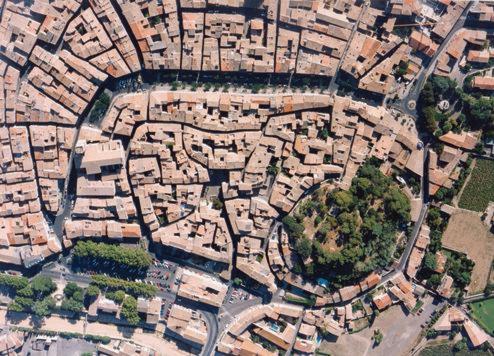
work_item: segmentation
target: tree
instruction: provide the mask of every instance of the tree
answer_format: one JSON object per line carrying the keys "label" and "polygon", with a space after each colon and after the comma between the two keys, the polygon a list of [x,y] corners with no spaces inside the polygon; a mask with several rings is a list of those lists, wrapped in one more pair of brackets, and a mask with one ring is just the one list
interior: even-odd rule
{"label": "tree", "polygon": [[387,214],[392,217],[397,219],[402,222],[408,222],[410,219],[410,203],[406,196],[396,187],[391,187],[387,193],[384,198],[384,207]]}
{"label": "tree", "polygon": [[17,296],[9,306],[9,310],[20,312],[23,311],[30,311],[34,304],[34,303],[33,299],[24,297],[21,297]]}
{"label": "tree", "polygon": [[322,218],[318,215],[317,215],[314,220],[314,225],[317,226],[322,222]]}
{"label": "tree", "polygon": [[329,132],[327,128],[325,126],[323,129],[319,131],[319,137],[324,140],[326,140],[329,136]]}
{"label": "tree", "polygon": [[331,225],[328,223],[323,223],[318,230],[316,234],[316,237],[320,242],[324,243],[328,234],[332,229]]}
{"label": "tree", "polygon": [[301,238],[297,240],[295,247],[295,249],[300,256],[304,260],[308,259],[311,255],[312,251],[312,244],[310,240],[306,238]]}
{"label": "tree", "polygon": [[467,344],[465,339],[463,338],[455,344],[453,348],[454,351],[457,352],[463,351],[467,349]]}
{"label": "tree", "polygon": [[439,229],[442,223],[443,223],[443,219],[441,218],[441,214],[439,209],[437,208],[431,208],[428,212],[427,222],[431,229]]}
{"label": "tree", "polygon": [[426,338],[429,339],[435,338],[438,334],[438,331],[432,328],[428,328],[426,331]]}
{"label": "tree", "polygon": [[68,282],[63,291],[65,296],[68,298],[71,298],[75,295],[73,294],[79,295],[77,294],[82,294],[83,290],[83,289],[73,282]]}
{"label": "tree", "polygon": [[276,176],[279,172],[279,167],[275,164],[270,164],[267,168],[267,173],[271,175]]}
{"label": "tree", "polygon": [[121,315],[126,319],[128,323],[132,325],[136,325],[139,323],[140,319],[137,309],[137,301],[134,297],[130,296],[128,296],[124,299],[121,310]]}
{"label": "tree", "polygon": [[465,94],[462,98],[463,98],[464,106],[465,110],[464,111],[468,120],[468,125],[475,129],[482,128],[491,128],[494,118],[494,98],[491,97],[481,96],[477,98],[474,96]]}
{"label": "tree", "polygon": [[55,301],[51,297],[47,297],[43,299],[36,301],[33,306],[32,310],[35,315],[41,318],[48,316],[51,312],[55,305]]}
{"label": "tree", "polygon": [[102,92],[100,96],[96,101],[93,108],[90,113],[89,118],[90,122],[95,122],[101,118],[105,113],[109,106],[111,101],[111,99],[107,93],[106,92]]}
{"label": "tree", "polygon": [[27,286],[17,291],[16,295],[19,296],[29,298],[33,299],[32,298],[34,297],[34,293],[30,285]]}
{"label": "tree", "polygon": [[125,298],[125,292],[121,290],[118,290],[114,292],[107,292],[106,295],[107,298],[112,300],[116,303],[121,305]]}
{"label": "tree", "polygon": [[494,292],[494,284],[490,283],[488,283],[484,290],[484,294],[488,296]]}
{"label": "tree", "polygon": [[431,271],[434,271],[436,268],[437,267],[436,258],[435,254],[432,253],[428,251],[425,256],[424,259],[424,267]]}
{"label": "tree", "polygon": [[456,82],[446,77],[440,76],[434,76],[432,80],[432,84],[434,92],[436,96],[436,100],[439,100],[438,96],[442,96],[448,93],[448,92],[456,87]]}
{"label": "tree", "polygon": [[332,194],[332,198],[335,205],[339,208],[343,210],[349,210],[352,205],[354,204],[354,200],[353,196],[350,192],[341,190],[336,192]]}
{"label": "tree", "polygon": [[56,290],[56,285],[52,280],[50,277],[41,275],[37,275],[39,276],[34,277],[31,282],[31,287],[33,291],[34,295],[36,299],[41,299],[46,296],[50,294]]}
{"label": "tree", "polygon": [[398,68],[396,69],[396,73],[397,77],[402,77],[406,75],[408,69],[409,63],[406,61],[400,61]]}
{"label": "tree", "polygon": [[375,329],[374,332],[373,337],[374,343],[376,346],[380,344],[381,343],[383,339],[383,335],[380,329]]}
{"label": "tree", "polygon": [[10,288],[17,291],[24,288],[28,286],[29,282],[29,281],[26,277],[16,276],[12,276],[1,272],[0,277],[0,285],[3,286]]}
{"label": "tree", "polygon": [[373,184],[370,179],[369,179],[365,177],[357,177],[352,183],[352,189],[359,198],[364,199],[368,198],[373,196]]}
{"label": "tree", "polygon": [[419,100],[420,104],[424,106],[425,107],[430,106],[434,106],[435,104],[434,90],[432,84],[428,81],[427,81],[424,86],[420,94]]}
{"label": "tree", "polygon": [[440,285],[441,281],[441,275],[439,274],[434,274],[428,279],[427,284],[428,286],[434,289],[435,289]]}
{"label": "tree", "polygon": [[91,284],[103,289],[110,291],[122,290],[131,295],[137,297],[141,296],[146,298],[150,298],[156,296],[157,288],[154,286],[139,282],[134,282],[106,276],[102,275],[93,275]]}
{"label": "tree", "polygon": [[223,202],[217,197],[212,197],[212,205],[213,209],[217,210],[221,210],[223,207]]}
{"label": "tree", "polygon": [[138,269],[146,269],[151,265],[152,260],[147,251],[141,248],[128,248],[118,245],[103,243],[96,243],[92,241],[78,241],[78,242],[73,251],[74,257],[78,263],[83,264],[95,259],[99,261],[108,261]]}
{"label": "tree", "polygon": [[338,216],[337,220],[340,227],[340,232],[345,235],[351,235],[355,233],[357,228],[357,218],[355,214],[353,213],[344,212],[339,215]]}
{"label": "tree", "polygon": [[296,219],[292,216],[290,215],[286,215],[282,220],[283,223],[290,237],[297,238],[299,238],[303,236],[304,228],[302,224],[298,223]]}
{"label": "tree", "polygon": [[14,301],[8,305],[8,310],[14,312],[22,312],[24,311],[24,307],[18,303]]}
{"label": "tree", "polygon": [[78,313],[82,311],[84,307],[82,302],[79,301],[71,298],[66,298],[62,301],[61,308],[63,310],[69,311],[71,312]]}
{"label": "tree", "polygon": [[433,133],[436,131],[437,127],[437,119],[436,121],[437,112],[434,106],[426,106],[422,111],[422,115],[421,115],[423,122],[424,125],[426,129],[429,133]]}
{"label": "tree", "polygon": [[89,285],[87,289],[86,290],[86,296],[90,297],[91,298],[96,297],[100,294],[100,290],[97,286],[93,285]]}

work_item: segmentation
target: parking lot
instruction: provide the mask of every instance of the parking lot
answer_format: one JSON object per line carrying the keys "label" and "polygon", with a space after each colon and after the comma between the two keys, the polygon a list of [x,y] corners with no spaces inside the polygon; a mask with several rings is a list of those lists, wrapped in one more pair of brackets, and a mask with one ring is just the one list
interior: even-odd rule
{"label": "parking lot", "polygon": [[227,303],[230,304],[236,303],[254,298],[254,296],[246,291],[240,288],[238,288],[232,287],[232,290],[230,294],[229,292]]}
{"label": "parking lot", "polygon": [[142,282],[156,286],[159,290],[164,291],[171,291],[172,287],[175,282],[175,276],[177,267],[177,264],[167,261],[160,261],[154,258],[153,264],[149,269],[145,278]]}

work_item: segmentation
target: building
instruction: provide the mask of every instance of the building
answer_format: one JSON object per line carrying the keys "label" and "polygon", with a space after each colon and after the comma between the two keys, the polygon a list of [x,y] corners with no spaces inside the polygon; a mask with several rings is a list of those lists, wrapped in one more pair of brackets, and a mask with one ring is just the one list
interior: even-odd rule
{"label": "building", "polygon": [[219,308],[222,305],[228,289],[227,285],[219,281],[208,275],[195,273],[187,269],[184,269],[180,279],[180,283],[177,295],[184,298],[203,303]]}

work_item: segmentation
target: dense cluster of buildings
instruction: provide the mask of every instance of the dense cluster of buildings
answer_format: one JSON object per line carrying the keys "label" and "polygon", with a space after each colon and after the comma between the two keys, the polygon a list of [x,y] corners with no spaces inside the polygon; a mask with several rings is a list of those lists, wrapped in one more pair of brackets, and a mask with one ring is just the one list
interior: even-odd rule
{"label": "dense cluster of buildings", "polygon": [[490,336],[478,326],[470,320],[468,316],[460,309],[451,306],[447,308],[437,321],[432,327],[441,334],[446,334],[453,331],[462,331],[468,339],[473,347],[475,348],[480,346],[489,340]]}
{"label": "dense cluster of buildings", "polygon": [[[223,306],[233,269],[251,278],[274,294],[280,282],[313,296],[316,306],[342,304],[329,313],[281,304],[262,305],[241,313],[222,336],[217,350],[231,354],[273,355],[272,348],[307,353],[315,352],[319,332],[340,335],[368,311],[352,307],[353,299],[378,286],[372,305],[380,311],[401,301],[409,312],[415,308],[420,291],[399,274],[385,284],[376,272],[355,284],[333,291],[308,281],[293,271],[298,257],[277,219],[291,212],[310,189],[330,180],[332,189],[348,189],[360,166],[371,157],[379,161],[384,175],[403,174],[419,182],[427,174],[430,194],[453,187],[481,133],[446,132],[438,138],[444,146],[440,154],[430,150],[428,172],[424,172],[425,151],[412,117],[339,94],[335,95],[291,93],[262,94],[154,89],[115,96],[103,119],[94,126],[81,124],[108,81],[145,70],[168,70],[286,74],[340,78],[352,87],[377,98],[392,97],[416,79],[423,65],[438,54],[433,74],[451,76],[459,69],[493,63],[494,51],[488,40],[494,19],[494,5],[484,1],[471,5],[461,1],[392,1],[367,3],[351,0],[278,0],[243,1],[206,0],[154,1],[108,0],[0,1],[0,262],[30,267],[82,239],[136,242],[149,235],[155,247],[213,262],[221,280],[185,269],[178,272],[178,298],[216,308]],[[199,312],[174,304],[167,318],[167,333],[199,349],[207,342],[207,324]],[[423,224],[410,256],[405,274],[414,279],[430,240],[428,227]],[[87,315],[96,319],[104,315],[119,320],[121,306],[101,294],[91,305]],[[138,310],[147,325],[156,325],[162,320],[161,299],[138,299]],[[493,71],[474,77],[472,86],[483,91],[494,90]],[[475,21],[476,27],[455,31],[440,54],[439,50],[469,6],[468,21]],[[135,344],[123,342],[113,344],[100,351],[115,354],[138,352]],[[423,201],[408,188],[412,221],[418,221]],[[445,274],[436,292],[447,298],[451,297],[453,279]],[[468,335],[482,341],[474,326],[462,321]],[[1,336],[6,349],[18,347],[15,338]],[[437,253],[437,272],[444,271],[446,257]],[[67,188],[71,172],[75,187],[69,195]],[[151,350],[139,349],[140,354],[152,354]],[[406,26],[410,22],[424,26]]]}
{"label": "dense cluster of buildings", "polygon": [[[347,98],[312,94],[255,95],[251,94],[153,91],[117,96],[99,128],[76,128],[108,78],[120,77],[146,69],[175,69],[235,72],[288,73],[334,76],[337,68],[356,80],[358,88],[387,96],[398,83],[395,71],[407,62],[405,77],[410,82],[421,65],[421,55],[433,55],[465,8],[465,3],[452,1],[434,6],[416,1],[367,6],[355,1],[337,1],[330,6],[322,1],[293,2],[264,0],[260,2],[192,1],[168,2],[94,0],[83,6],[82,1],[48,2],[37,0],[30,2],[5,1],[0,24],[0,122],[11,126],[2,130],[4,142],[20,142],[2,149],[6,215],[2,217],[4,262],[30,265],[62,249],[44,212],[54,215],[70,208],[70,218],[63,223],[65,246],[80,238],[139,239],[144,232],[138,221],[141,215],[155,242],[224,264],[224,277],[228,277],[232,266],[233,238],[239,238],[237,268],[274,290],[276,281],[263,252],[272,224],[280,212],[289,213],[306,190],[330,177],[341,178],[339,186],[347,189],[359,165],[370,156],[383,160],[382,171],[406,170],[421,178],[423,153],[413,121],[385,110]],[[441,138],[447,145],[442,155],[431,155],[431,193],[453,184],[458,174],[458,163],[466,158],[462,151],[471,149],[476,135],[447,133]],[[487,32],[483,29],[458,31],[439,58],[435,72],[449,73],[446,66],[464,56],[468,62],[484,63],[492,58],[492,49],[485,47]],[[219,187],[227,213],[224,218],[205,189],[220,171],[227,175]],[[397,35],[401,19],[415,17],[435,24],[428,30],[414,29],[408,39]],[[64,189],[72,161],[76,163],[77,185],[75,202],[69,208]],[[482,2],[474,6],[469,16],[480,24],[492,24],[492,6]],[[473,85],[489,89],[489,76],[475,77]],[[413,207],[419,208],[419,200],[411,196]]]}
{"label": "dense cluster of buildings", "polygon": [[[38,41],[53,45],[63,39],[72,52],[110,76],[119,77],[141,70],[177,69],[203,71],[274,73],[294,73],[308,75],[334,76],[339,68],[355,81],[359,89],[382,95],[394,92],[399,83],[395,73],[402,63],[407,63],[406,81],[412,81],[423,63],[423,55],[432,56],[466,8],[466,3],[460,1],[430,2],[411,1],[406,3],[392,1],[366,6],[358,1],[337,1],[330,5],[320,0],[298,2],[265,0],[257,2],[220,0],[212,2],[198,1],[120,1],[99,0],[91,1],[88,8],[81,9],[81,0],[48,3],[39,0],[29,3],[7,1],[1,24],[2,32],[0,47],[9,59],[24,66]],[[458,34],[452,45],[456,51],[447,51],[437,65],[437,72],[446,75],[445,68],[452,63],[446,57],[461,53],[465,41],[478,45],[479,36],[472,41],[469,35]],[[492,6],[483,2],[474,6],[470,16],[479,23],[492,24]],[[425,25],[422,30],[414,29],[410,36],[399,36],[402,24],[416,19]],[[489,57],[489,52],[475,47],[471,55],[473,61],[482,61]]]}
{"label": "dense cluster of buildings", "polygon": [[[98,318],[107,322],[109,321],[119,323],[125,323],[123,317],[121,317],[121,313],[122,305],[111,299],[106,298],[104,294],[100,294],[89,306],[87,313],[89,320],[97,320]],[[158,297],[151,299],[147,299],[140,297],[137,300],[137,310],[144,323],[150,326],[156,326],[161,319],[161,315],[162,299]]]}
{"label": "dense cluster of buildings", "polygon": [[[289,213],[308,189],[330,178],[336,178],[338,187],[348,189],[360,165],[368,158],[375,157],[383,162],[382,169],[386,175],[397,169],[415,176],[419,181],[422,176],[424,152],[413,121],[406,117],[399,118],[383,107],[376,107],[344,97],[331,97],[319,94],[236,94],[212,92],[152,91],[118,96],[114,101],[99,129],[83,128],[75,145],[74,157],[78,171],[76,199],[70,219],[65,224],[66,239],[70,240],[81,237],[138,238],[141,232],[135,216],[140,214],[155,243],[220,263],[224,266],[223,278],[228,278],[233,264],[233,237],[239,240],[236,250],[236,268],[273,291],[277,288],[273,266],[293,259],[287,239],[269,240],[268,259],[264,251],[276,220],[281,212]],[[296,281],[297,277],[290,273],[291,268],[280,265],[278,279]],[[420,198],[410,195],[413,207],[412,218],[417,219],[420,208]],[[207,193],[207,188],[214,187],[221,197]],[[286,244],[286,249],[277,248],[279,244]],[[273,254],[284,253],[278,260]]]}
{"label": "dense cluster of buildings", "polygon": [[[29,267],[41,261],[52,254],[61,252],[62,248],[59,240],[43,214],[42,203],[43,198],[48,198],[45,190],[39,187],[43,182],[39,182],[35,170],[36,151],[33,156],[27,127],[16,126],[0,128],[0,143],[1,147],[0,160],[0,202],[2,209],[0,216],[0,239],[1,243],[0,254],[2,262],[11,264],[22,265]],[[55,151],[57,146],[55,142]],[[48,185],[50,181],[48,177]]]}
{"label": "dense cluster of buildings", "polygon": [[[226,354],[237,355],[242,355],[247,353],[261,355],[276,355],[278,352],[269,351],[267,345],[273,345],[275,350],[279,349],[285,352],[291,349],[297,335],[297,329],[296,325],[299,319],[303,316],[304,312],[303,308],[297,306],[286,304],[276,304],[261,305],[250,308],[240,313],[232,323],[228,325],[225,332],[220,338],[218,342],[218,351]],[[262,343],[254,342],[260,339],[264,340]]]}

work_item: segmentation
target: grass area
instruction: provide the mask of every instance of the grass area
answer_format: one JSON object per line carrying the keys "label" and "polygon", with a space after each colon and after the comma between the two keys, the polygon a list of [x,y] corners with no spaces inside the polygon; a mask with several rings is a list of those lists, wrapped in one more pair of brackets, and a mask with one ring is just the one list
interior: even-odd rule
{"label": "grass area", "polygon": [[[469,285],[469,294],[474,294],[482,292],[484,290],[488,280],[491,267],[491,263],[494,257],[494,236],[487,227],[481,220],[478,213],[464,210],[456,212],[450,217],[449,222],[442,238],[442,246],[446,249],[465,253],[475,264],[471,273],[471,281]],[[456,277],[454,276],[456,282],[460,281]]]}
{"label": "grass area", "polygon": [[284,298],[286,301],[298,304],[309,306],[309,307],[314,306],[315,302],[316,301],[308,298],[299,297],[295,297],[290,295],[285,295]]}
{"label": "grass area", "polygon": [[420,352],[419,356],[465,356],[469,355],[480,356],[490,356],[493,354],[489,351],[477,350],[465,350],[457,352],[453,352],[453,345],[448,343],[444,343],[438,345],[430,346],[425,348]]}
{"label": "grass area", "polygon": [[354,327],[350,332],[350,334],[356,333],[361,331],[366,328],[370,326],[368,317],[364,317],[356,320],[354,320]]}
{"label": "grass area", "polygon": [[494,161],[485,159],[477,159],[469,181],[460,198],[459,207],[470,210],[479,212],[483,212],[486,208],[489,202],[494,200]]}
{"label": "grass area", "polygon": [[411,313],[413,314],[415,313],[423,306],[424,302],[422,300],[418,300],[415,306],[412,310]]}
{"label": "grass area", "polygon": [[494,334],[494,299],[487,299],[482,301],[476,302],[469,304],[473,315],[476,320],[486,331],[492,335]]}

